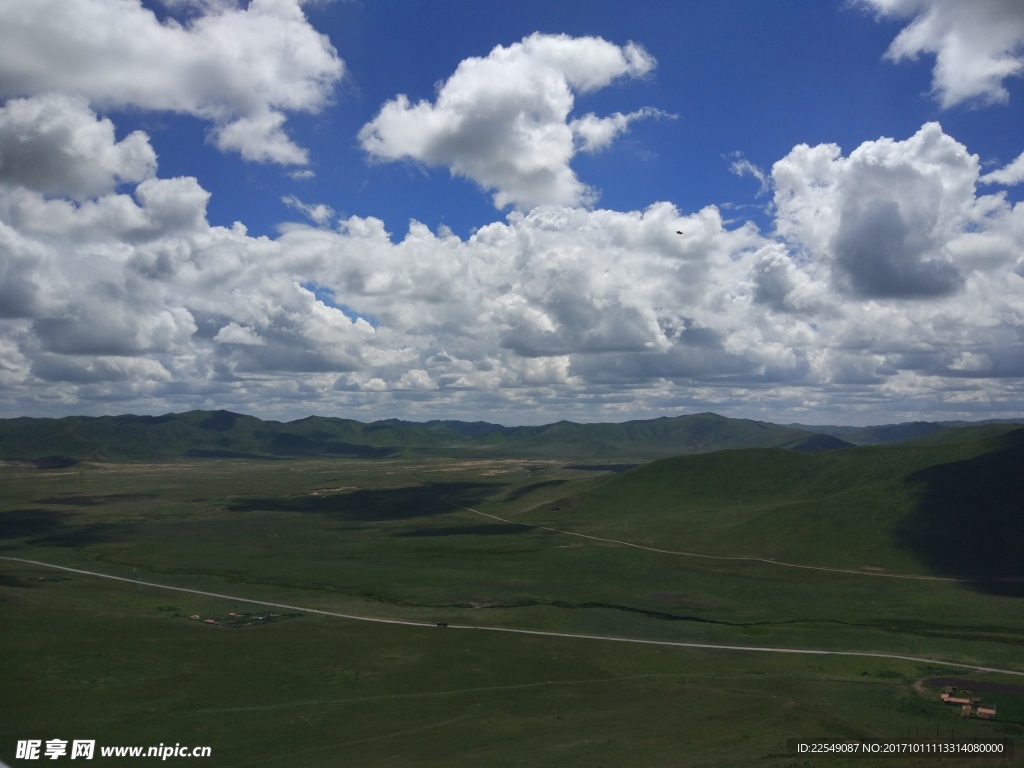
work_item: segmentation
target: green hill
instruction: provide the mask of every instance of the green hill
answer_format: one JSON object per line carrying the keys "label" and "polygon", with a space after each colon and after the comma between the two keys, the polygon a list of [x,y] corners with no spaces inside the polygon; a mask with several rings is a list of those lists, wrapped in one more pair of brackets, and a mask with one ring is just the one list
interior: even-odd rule
{"label": "green hill", "polygon": [[792,450],[811,453],[826,450],[835,450],[854,447],[854,444],[828,434],[816,434],[802,441],[791,445],[785,446]]}
{"label": "green hill", "polygon": [[905,444],[926,445],[945,445],[959,443],[996,436],[1021,429],[1021,425],[1016,423],[979,423],[981,424],[951,427],[907,440]]}
{"label": "green hill", "polygon": [[508,428],[483,422],[435,421],[420,423],[390,419],[367,424],[347,419],[315,417],[284,423],[223,411],[196,411],[158,416],[68,417],[60,419],[21,418],[0,420],[0,458],[32,460],[46,455],[98,460],[146,460],[180,457],[262,458],[324,456],[387,457],[406,449],[445,455],[559,457],[636,457],[651,458],[736,447],[801,445],[814,435],[770,424],[706,414],[613,424],[578,424],[564,421],[545,426]]}
{"label": "green hill", "polygon": [[585,492],[552,503],[547,511],[535,510],[522,519],[604,537],[624,539],[649,546],[711,555],[752,557],[818,566],[939,575],[970,579],[1024,578],[1024,428],[998,436],[957,444],[875,446],[811,453],[770,449],[731,450],[662,460],[610,477]]}
{"label": "green hill", "polygon": [[824,425],[786,424],[787,427],[835,437],[856,445],[875,445],[911,442],[922,444],[937,444],[963,442],[1019,429],[1024,423],[1021,419],[995,419],[975,422],[956,421],[936,422],[911,422],[863,427]]}
{"label": "green hill", "polygon": [[873,445],[898,443],[943,431],[947,428],[942,424],[934,422],[910,422],[906,423],[860,427],[830,425],[814,425],[792,424],[786,426],[839,438],[854,445]]}
{"label": "green hill", "polygon": [[710,413],[613,423],[582,424],[565,421],[540,426],[506,427],[494,423],[434,420],[421,423],[392,419],[366,423],[348,419],[314,416],[285,423],[219,410],[148,416],[122,416],[0,419],[0,459],[36,460],[44,457],[116,461],[147,461],[174,458],[274,458],[328,456],[360,458],[384,458],[409,450],[425,454],[459,457],[585,458],[642,460],[741,448],[780,448],[813,453],[845,448],[864,441],[885,442],[913,438],[923,443],[957,443],[1014,429],[1013,425],[998,424],[950,428],[935,424],[900,425],[872,428],[828,428],[835,432],[808,431],[761,421],[733,419]]}
{"label": "green hill", "polygon": [[646,457],[659,457],[745,447],[788,447],[802,443],[812,436],[804,432],[764,422],[728,418],[712,413],[618,423],[578,424],[565,421],[537,427],[515,427],[493,432],[479,440],[478,444],[516,455],[533,456],[552,456],[571,455],[601,457],[637,456]]}
{"label": "green hill", "polygon": [[409,445],[429,446],[461,437],[452,432],[440,434],[421,427],[398,427],[386,424],[368,425],[351,420],[313,417],[285,424],[224,411],[194,411],[160,416],[70,417],[59,419],[39,419],[21,418],[0,421],[0,459],[31,459],[41,456],[57,455],[97,460],[147,460],[176,457],[263,458],[326,455],[361,457],[377,457],[390,455]]}

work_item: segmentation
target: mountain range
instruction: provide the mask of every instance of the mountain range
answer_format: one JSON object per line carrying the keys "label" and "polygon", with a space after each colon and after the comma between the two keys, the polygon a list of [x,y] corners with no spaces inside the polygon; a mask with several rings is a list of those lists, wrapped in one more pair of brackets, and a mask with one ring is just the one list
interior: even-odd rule
{"label": "mountain range", "polygon": [[1024,422],[924,422],[866,427],[787,425],[725,417],[711,413],[612,423],[581,424],[565,421],[539,426],[506,427],[498,424],[452,420],[417,422],[389,419],[367,423],[341,418],[314,416],[289,422],[272,421],[226,411],[194,411],[178,414],[48,418],[19,417],[0,420],[0,459],[30,461],[47,466],[59,466],[64,460],[137,461],[183,458],[283,458],[320,456],[383,458],[405,452],[467,457],[638,458],[650,459],[736,448],[783,448],[806,453],[893,442],[953,443],[999,434],[1019,428]]}

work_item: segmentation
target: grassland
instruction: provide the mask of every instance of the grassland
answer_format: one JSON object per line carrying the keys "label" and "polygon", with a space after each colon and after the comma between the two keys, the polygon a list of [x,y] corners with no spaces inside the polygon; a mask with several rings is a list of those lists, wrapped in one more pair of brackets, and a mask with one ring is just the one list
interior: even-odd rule
{"label": "grassland", "polygon": [[[1014,551],[988,565],[973,558],[947,565],[914,545],[914,521],[988,478],[989,528],[1013,533],[1020,496],[1006,467],[1019,466],[1013,435],[968,444],[858,449],[810,455],[768,450],[732,451],[654,463],[620,474],[569,468],[585,461],[427,458],[179,461],[159,464],[83,464],[56,470],[1,466],[0,554],[153,582],[360,616],[696,643],[888,653],[1024,671],[1024,612],[1014,586]],[[965,721],[916,680],[966,672],[937,664],[868,657],[795,656],[635,645],[603,641],[352,622],[311,613],[233,628],[190,620],[192,614],[223,621],[254,606],[0,560],[0,678],[8,692],[0,704],[0,759],[12,764],[18,738],[93,738],[104,745],[182,743],[213,746],[208,765],[720,766],[869,765],[870,761],[806,760],[785,754],[786,738],[1022,737],[1024,727],[1010,721]],[[696,554],[746,555],[762,560],[722,560],[660,553],[528,527],[524,522]],[[766,560],[858,571],[849,573],[782,566]],[[878,574],[938,577],[905,580]]]}

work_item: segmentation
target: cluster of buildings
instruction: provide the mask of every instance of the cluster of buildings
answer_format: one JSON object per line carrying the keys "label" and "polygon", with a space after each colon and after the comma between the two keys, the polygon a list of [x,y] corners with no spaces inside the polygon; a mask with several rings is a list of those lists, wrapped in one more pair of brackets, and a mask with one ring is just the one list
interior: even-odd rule
{"label": "cluster of buildings", "polygon": [[963,691],[958,694],[953,687],[946,687],[940,697],[943,702],[953,705],[961,705],[961,717],[967,717],[974,716],[982,719],[995,720],[997,715],[997,705],[984,705],[979,697],[971,697],[971,691]]}

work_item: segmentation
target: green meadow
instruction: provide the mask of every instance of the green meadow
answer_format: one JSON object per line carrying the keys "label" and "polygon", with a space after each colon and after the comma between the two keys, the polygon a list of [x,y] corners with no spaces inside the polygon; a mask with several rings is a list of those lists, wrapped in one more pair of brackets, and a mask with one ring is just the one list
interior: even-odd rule
{"label": "green meadow", "polygon": [[[788,756],[787,738],[869,739],[1012,738],[1024,750],[1021,696],[1000,692],[998,720],[962,719],[926,678],[951,675],[1024,686],[1024,676],[976,672],[941,661],[1024,672],[1021,459],[1024,433],[1009,432],[975,440],[864,447],[814,453],[755,448],[663,459],[630,469],[588,458],[466,458],[407,452],[374,458],[180,459],[158,463],[82,463],[52,470],[14,463],[0,467],[0,555],[297,608],[272,608],[0,559],[0,759],[13,766],[18,739],[95,739],[98,745],[188,744],[213,747],[205,765],[708,766],[871,765],[873,760]],[[903,655],[932,661],[702,649],[610,641],[616,639]],[[902,759],[898,765],[1008,765],[1008,760]],[[419,622],[430,626],[381,624],[321,615],[310,610]],[[487,627],[594,636],[589,638],[491,632]]]}

